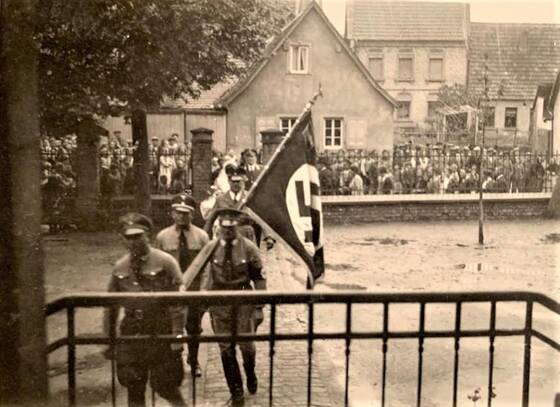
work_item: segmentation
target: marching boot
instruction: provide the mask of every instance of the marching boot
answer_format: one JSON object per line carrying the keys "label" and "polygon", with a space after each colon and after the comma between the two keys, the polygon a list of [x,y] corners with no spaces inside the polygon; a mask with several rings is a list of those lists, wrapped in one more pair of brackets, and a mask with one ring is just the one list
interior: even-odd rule
{"label": "marching boot", "polygon": [[225,352],[221,355],[222,363],[226,379],[232,398],[232,407],[240,407],[244,406],[244,399],[243,384],[240,369],[235,354],[232,355]]}
{"label": "marching boot", "polygon": [[255,371],[255,353],[242,353],[243,358],[244,366],[247,382],[247,388],[250,394],[256,394],[258,387],[258,380]]}

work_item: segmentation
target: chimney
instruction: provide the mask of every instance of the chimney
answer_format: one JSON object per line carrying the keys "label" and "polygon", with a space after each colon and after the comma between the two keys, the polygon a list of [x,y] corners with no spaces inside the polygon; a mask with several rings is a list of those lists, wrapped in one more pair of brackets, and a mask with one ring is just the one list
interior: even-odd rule
{"label": "chimney", "polygon": [[307,8],[309,4],[313,2],[317,3],[321,8],[322,6],[322,0],[296,0],[296,15],[300,14]]}

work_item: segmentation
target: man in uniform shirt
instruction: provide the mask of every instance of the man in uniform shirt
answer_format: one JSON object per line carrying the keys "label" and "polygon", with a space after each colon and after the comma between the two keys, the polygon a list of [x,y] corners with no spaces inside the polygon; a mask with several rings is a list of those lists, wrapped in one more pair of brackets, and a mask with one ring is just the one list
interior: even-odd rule
{"label": "man in uniform shirt", "polygon": [[[181,271],[183,274],[198,253],[208,242],[209,238],[206,232],[191,223],[193,214],[196,208],[196,201],[190,196],[186,194],[180,194],[172,198],[171,205],[172,212],[171,213],[174,224],[160,231],[156,237],[155,242],[155,247],[161,249],[170,254],[178,261]],[[202,331],[201,323],[204,312],[203,308],[195,306],[190,306],[187,311],[186,328],[188,335],[200,335]],[[187,361],[191,368],[192,375],[199,377],[202,375],[198,361],[198,355],[199,343],[188,342],[188,356]],[[187,288],[188,291],[198,291],[200,288],[200,277],[197,277]]]}
{"label": "man in uniform shirt", "polygon": [[250,189],[262,171],[263,167],[257,163],[257,154],[256,150],[252,149],[246,149],[243,154],[244,162],[244,167],[246,174],[245,190],[250,190]]}
{"label": "man in uniform shirt", "polygon": [[[228,176],[228,179],[230,190],[216,198],[216,203],[213,210],[228,209],[226,208],[237,209],[241,201],[246,198],[247,192],[245,189],[245,184],[246,172],[243,167],[236,167],[233,163],[226,166],[225,171]],[[255,227],[257,225],[246,215],[242,215],[238,221],[240,234],[256,243]],[[210,214],[209,218],[215,218],[215,215]]]}
{"label": "man in uniform shirt", "polygon": [[[142,214],[130,213],[120,218],[122,233],[128,253],[116,262],[110,282],[108,291],[135,293],[165,291],[178,291],[182,281],[179,266],[174,258],[163,251],[150,247],[149,234],[152,228],[151,220]],[[130,343],[117,345],[116,354],[117,377],[120,383],[128,389],[128,407],[144,407],[146,383],[149,377],[152,389],[169,402],[173,407],[183,407],[187,406],[179,390],[183,377],[183,371],[181,355],[182,344],[178,343],[169,344],[161,342],[152,343]],[[167,307],[152,304],[148,305],[140,301],[136,304],[127,305],[120,326],[120,333],[127,336],[142,335],[183,335],[184,313],[182,307]],[[106,309],[104,320],[104,330],[108,335],[111,322],[111,311]]]}
{"label": "man in uniform shirt", "polygon": [[[217,245],[211,256],[202,276],[201,285],[201,290],[266,290],[266,281],[262,272],[262,264],[258,249],[253,242],[241,235],[238,230],[238,220],[241,212],[231,209],[221,209],[219,213],[219,233]],[[235,342],[219,343],[224,374],[232,397],[232,403],[234,407],[244,405],[244,395],[242,377],[236,355]],[[255,333],[256,329],[263,319],[262,306],[243,305],[238,308],[237,317],[237,333]],[[239,342],[242,355],[244,368],[247,380],[247,389],[252,394],[256,393],[258,385],[255,369],[256,350],[254,342]],[[213,330],[215,334],[222,334],[231,333],[232,323],[234,316],[232,306],[211,306],[210,311]],[[208,245],[214,245],[217,241],[212,241]]]}

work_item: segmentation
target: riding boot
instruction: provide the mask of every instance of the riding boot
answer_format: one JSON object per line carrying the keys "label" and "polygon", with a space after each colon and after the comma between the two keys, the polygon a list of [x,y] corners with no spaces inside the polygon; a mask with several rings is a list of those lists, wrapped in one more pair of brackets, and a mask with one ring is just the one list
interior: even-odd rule
{"label": "riding boot", "polygon": [[127,391],[128,399],[128,407],[146,407],[145,398],[145,388],[143,387],[130,386]]}
{"label": "riding boot", "polygon": [[258,380],[255,371],[255,353],[242,352],[244,368],[245,372],[247,381],[247,388],[250,394],[254,394],[257,392],[258,384]]}
{"label": "riding boot", "polygon": [[235,354],[233,355],[226,353],[222,353],[221,358],[225,376],[232,398],[232,406],[239,407],[244,405],[244,399],[243,384],[240,370]]}

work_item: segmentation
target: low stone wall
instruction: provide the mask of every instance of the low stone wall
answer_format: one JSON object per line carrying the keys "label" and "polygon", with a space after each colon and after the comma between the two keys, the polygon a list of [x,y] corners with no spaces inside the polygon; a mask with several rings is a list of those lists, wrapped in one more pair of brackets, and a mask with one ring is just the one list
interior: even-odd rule
{"label": "low stone wall", "polygon": [[[332,196],[322,198],[324,222],[328,224],[388,222],[403,221],[423,221],[468,220],[479,219],[479,198],[478,194],[437,195],[383,195],[361,196]],[[485,193],[483,202],[485,219],[514,219],[543,217],[552,193],[529,193],[509,194]]]}
{"label": "low stone wall", "polygon": [[[422,221],[469,220],[478,219],[479,213],[478,194],[444,195],[380,195],[358,196],[322,196],[324,222],[328,224],[390,222],[403,221]],[[548,193],[484,194],[484,209],[485,219],[515,219],[544,217],[551,195],[549,191]],[[169,196],[156,195],[152,196],[152,218],[159,227],[171,223]],[[134,202],[132,197],[119,197],[113,201],[113,212],[111,217],[115,219],[133,208]],[[195,225],[203,223],[198,213],[195,219]]]}

